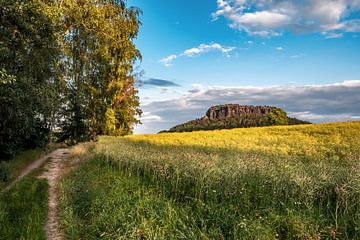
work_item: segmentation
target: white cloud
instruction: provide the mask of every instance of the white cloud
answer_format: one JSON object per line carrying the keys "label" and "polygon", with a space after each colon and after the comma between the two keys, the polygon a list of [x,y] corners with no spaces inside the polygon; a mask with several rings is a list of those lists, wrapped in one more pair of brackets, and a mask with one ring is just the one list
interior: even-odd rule
{"label": "white cloud", "polygon": [[200,84],[192,84],[192,89],[188,91],[189,93],[194,94],[203,93],[205,90],[204,86]]}
{"label": "white cloud", "polygon": [[347,120],[352,119],[352,115],[350,114],[319,114],[313,113],[306,111],[308,112],[289,112],[288,114],[298,119],[305,119],[312,122],[322,122],[325,118],[327,122],[331,122],[342,121],[345,119]]}
{"label": "white cloud", "polygon": [[360,32],[360,19],[353,19],[355,20],[351,20],[343,22],[339,27],[345,29],[347,33],[348,32]]}
{"label": "white cloud", "polygon": [[157,122],[161,122],[163,121],[161,117],[156,115],[154,115],[149,112],[144,112],[141,117],[141,121],[145,123],[146,122],[153,122],[151,123]]}
{"label": "white cloud", "polygon": [[198,55],[209,52],[214,51],[220,52],[224,54],[228,57],[231,56],[228,54],[237,48],[233,47],[226,47],[221,45],[217,43],[214,43],[210,44],[201,44],[197,47],[185,50],[183,53],[179,54],[174,54],[159,60],[160,63],[167,67],[172,66],[172,61],[180,57],[192,57],[196,55]]}
{"label": "white cloud", "polygon": [[298,33],[305,33],[318,32],[330,37],[341,37],[344,32],[360,32],[360,19],[347,19],[350,14],[360,10],[360,0],[306,0],[302,1],[280,0],[273,0],[269,1],[261,0],[218,0],[218,10],[211,15],[215,21],[220,17],[224,17],[230,21],[230,27],[247,32],[249,34],[264,37],[278,36],[287,31]]}
{"label": "white cloud", "polygon": [[325,32],[324,34],[327,39],[338,39],[343,37],[343,33],[339,33],[333,32],[327,33]]}
{"label": "white cloud", "polygon": [[202,44],[195,48],[192,48],[184,51],[184,53],[180,55],[183,56],[192,57],[192,56],[207,52],[212,51],[218,51],[224,53],[228,53],[234,50],[236,48],[234,47],[224,47],[217,43],[215,43],[210,45],[204,44]]}
{"label": "white cloud", "polygon": [[346,87],[360,87],[360,80],[349,80],[345,81],[339,85],[342,85]]}
{"label": "white cloud", "polygon": [[164,66],[169,67],[173,65],[171,64],[173,60],[174,60],[179,56],[175,55],[171,55],[169,56],[161,59],[158,61],[164,65]]}
{"label": "white cloud", "polygon": [[145,132],[153,132],[152,126],[155,125],[153,124],[160,125],[164,123],[164,122],[160,116],[154,115],[149,112],[144,112],[141,117],[141,119],[142,125],[139,125],[135,126],[135,132],[140,132],[138,131]]}
{"label": "white cloud", "polygon": [[[289,113],[290,116],[313,122],[327,122],[336,121],[357,120],[360,115],[360,80],[352,80],[338,83],[297,86],[275,86],[259,87],[245,86],[233,87],[215,86],[205,87],[201,85],[194,84],[192,89],[175,98],[159,101],[150,101],[140,107],[147,113],[143,126],[138,126],[136,133],[153,132],[157,132],[187,121],[202,117],[210,106],[214,105],[230,103],[236,103],[246,105],[271,105],[280,107]],[[159,118],[148,117],[150,116],[158,116]]]}
{"label": "white cloud", "polygon": [[277,49],[275,50],[282,51],[284,50],[284,48],[280,46],[275,48]]}
{"label": "white cloud", "polygon": [[245,13],[239,16],[238,17],[236,23],[242,25],[247,25],[251,27],[268,28],[276,28],[284,26],[289,23],[290,19],[290,17],[284,14],[275,12],[265,11],[257,11],[259,12],[249,13]]}

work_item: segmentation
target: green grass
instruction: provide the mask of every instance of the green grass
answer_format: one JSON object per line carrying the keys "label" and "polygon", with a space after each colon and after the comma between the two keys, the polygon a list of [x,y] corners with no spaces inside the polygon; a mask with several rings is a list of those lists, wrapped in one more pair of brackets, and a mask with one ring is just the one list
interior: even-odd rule
{"label": "green grass", "polygon": [[43,149],[27,150],[17,155],[7,163],[12,177],[6,182],[0,182],[0,239],[46,239],[44,228],[47,218],[48,196],[48,185],[46,180],[41,180],[36,178],[42,170],[42,169],[35,170],[28,176],[18,182],[13,188],[6,192],[1,193],[1,189],[2,189],[19,175],[24,168],[41,157],[45,153],[63,146],[58,144],[52,144]]}
{"label": "green grass", "polygon": [[28,165],[35,161],[40,157],[43,152],[44,151],[39,149],[36,149],[32,150],[28,150],[21,153],[17,155],[12,159],[8,162],[9,170],[10,168],[11,177],[8,182],[4,182],[0,181],[0,190],[4,188],[4,187],[18,176],[19,176],[22,170]]}
{"label": "green grass", "polygon": [[360,122],[346,123],[305,126],[239,129],[223,131],[135,136],[124,138],[103,137],[94,151],[94,156],[61,181],[61,218],[62,224],[69,239],[283,239],[360,239]]}
{"label": "green grass", "polygon": [[28,176],[19,182],[9,191],[0,196],[0,239],[18,239],[35,240],[46,239],[44,228],[47,216],[47,207],[48,185],[46,180],[40,180],[35,177],[36,173],[35,173],[30,176]]}
{"label": "green grass", "polygon": [[63,147],[64,147],[64,144],[60,144],[52,143],[47,146],[43,149],[39,149],[27,150],[21,153],[17,154],[14,158],[7,162],[11,173],[11,178],[9,181],[5,182],[0,181],[0,191],[8,184],[13,180],[20,175],[21,172],[24,168],[40,158],[41,156],[58,148]]}
{"label": "green grass", "polygon": [[9,166],[13,176],[15,177],[19,175],[24,168],[28,165],[40,158],[42,153],[45,151],[40,149],[36,149],[34,150],[28,150],[17,155],[10,161],[9,162]]}

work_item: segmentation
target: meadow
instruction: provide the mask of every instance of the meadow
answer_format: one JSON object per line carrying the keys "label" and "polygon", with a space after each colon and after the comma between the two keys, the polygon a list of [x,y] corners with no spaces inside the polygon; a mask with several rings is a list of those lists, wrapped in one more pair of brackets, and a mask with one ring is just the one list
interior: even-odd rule
{"label": "meadow", "polygon": [[314,125],[285,126],[184,133],[168,133],[153,135],[138,135],[121,138],[103,136],[95,147],[79,157],[90,158],[60,181],[61,211],[61,223],[68,239],[360,239],[360,122],[348,122]]}

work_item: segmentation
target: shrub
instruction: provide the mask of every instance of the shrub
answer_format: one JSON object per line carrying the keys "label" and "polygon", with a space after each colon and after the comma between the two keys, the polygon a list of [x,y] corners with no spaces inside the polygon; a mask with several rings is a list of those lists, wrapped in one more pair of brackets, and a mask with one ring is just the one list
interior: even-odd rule
{"label": "shrub", "polygon": [[5,182],[10,180],[11,176],[10,167],[9,169],[8,163],[4,161],[0,161],[0,181],[1,181]]}

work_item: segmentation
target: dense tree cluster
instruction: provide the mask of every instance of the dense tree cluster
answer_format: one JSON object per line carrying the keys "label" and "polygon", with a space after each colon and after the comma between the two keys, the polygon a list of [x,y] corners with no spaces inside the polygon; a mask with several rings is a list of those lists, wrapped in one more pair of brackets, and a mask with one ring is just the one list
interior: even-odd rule
{"label": "dense tree cluster", "polygon": [[97,140],[97,134],[124,135],[132,133],[134,124],[138,123],[137,116],[141,114],[137,92],[134,86],[135,72],[134,65],[142,57],[132,41],[137,37],[140,24],[138,8],[127,8],[124,0],[59,0],[55,1],[39,0],[0,0],[0,144],[0,158],[7,158],[18,150],[44,145],[53,138],[52,133],[56,132],[58,139],[73,143],[86,140]]}
{"label": "dense tree cluster", "polygon": [[268,115],[260,114],[245,114],[241,116],[237,117],[214,119],[211,120],[207,118],[203,118],[190,121],[186,123],[178,125],[170,129],[168,132],[188,132],[204,130],[212,130],[227,129],[240,128],[257,127],[266,126],[285,125],[308,124],[310,123],[308,122],[293,118],[288,117],[286,112],[279,108],[274,108]]}

